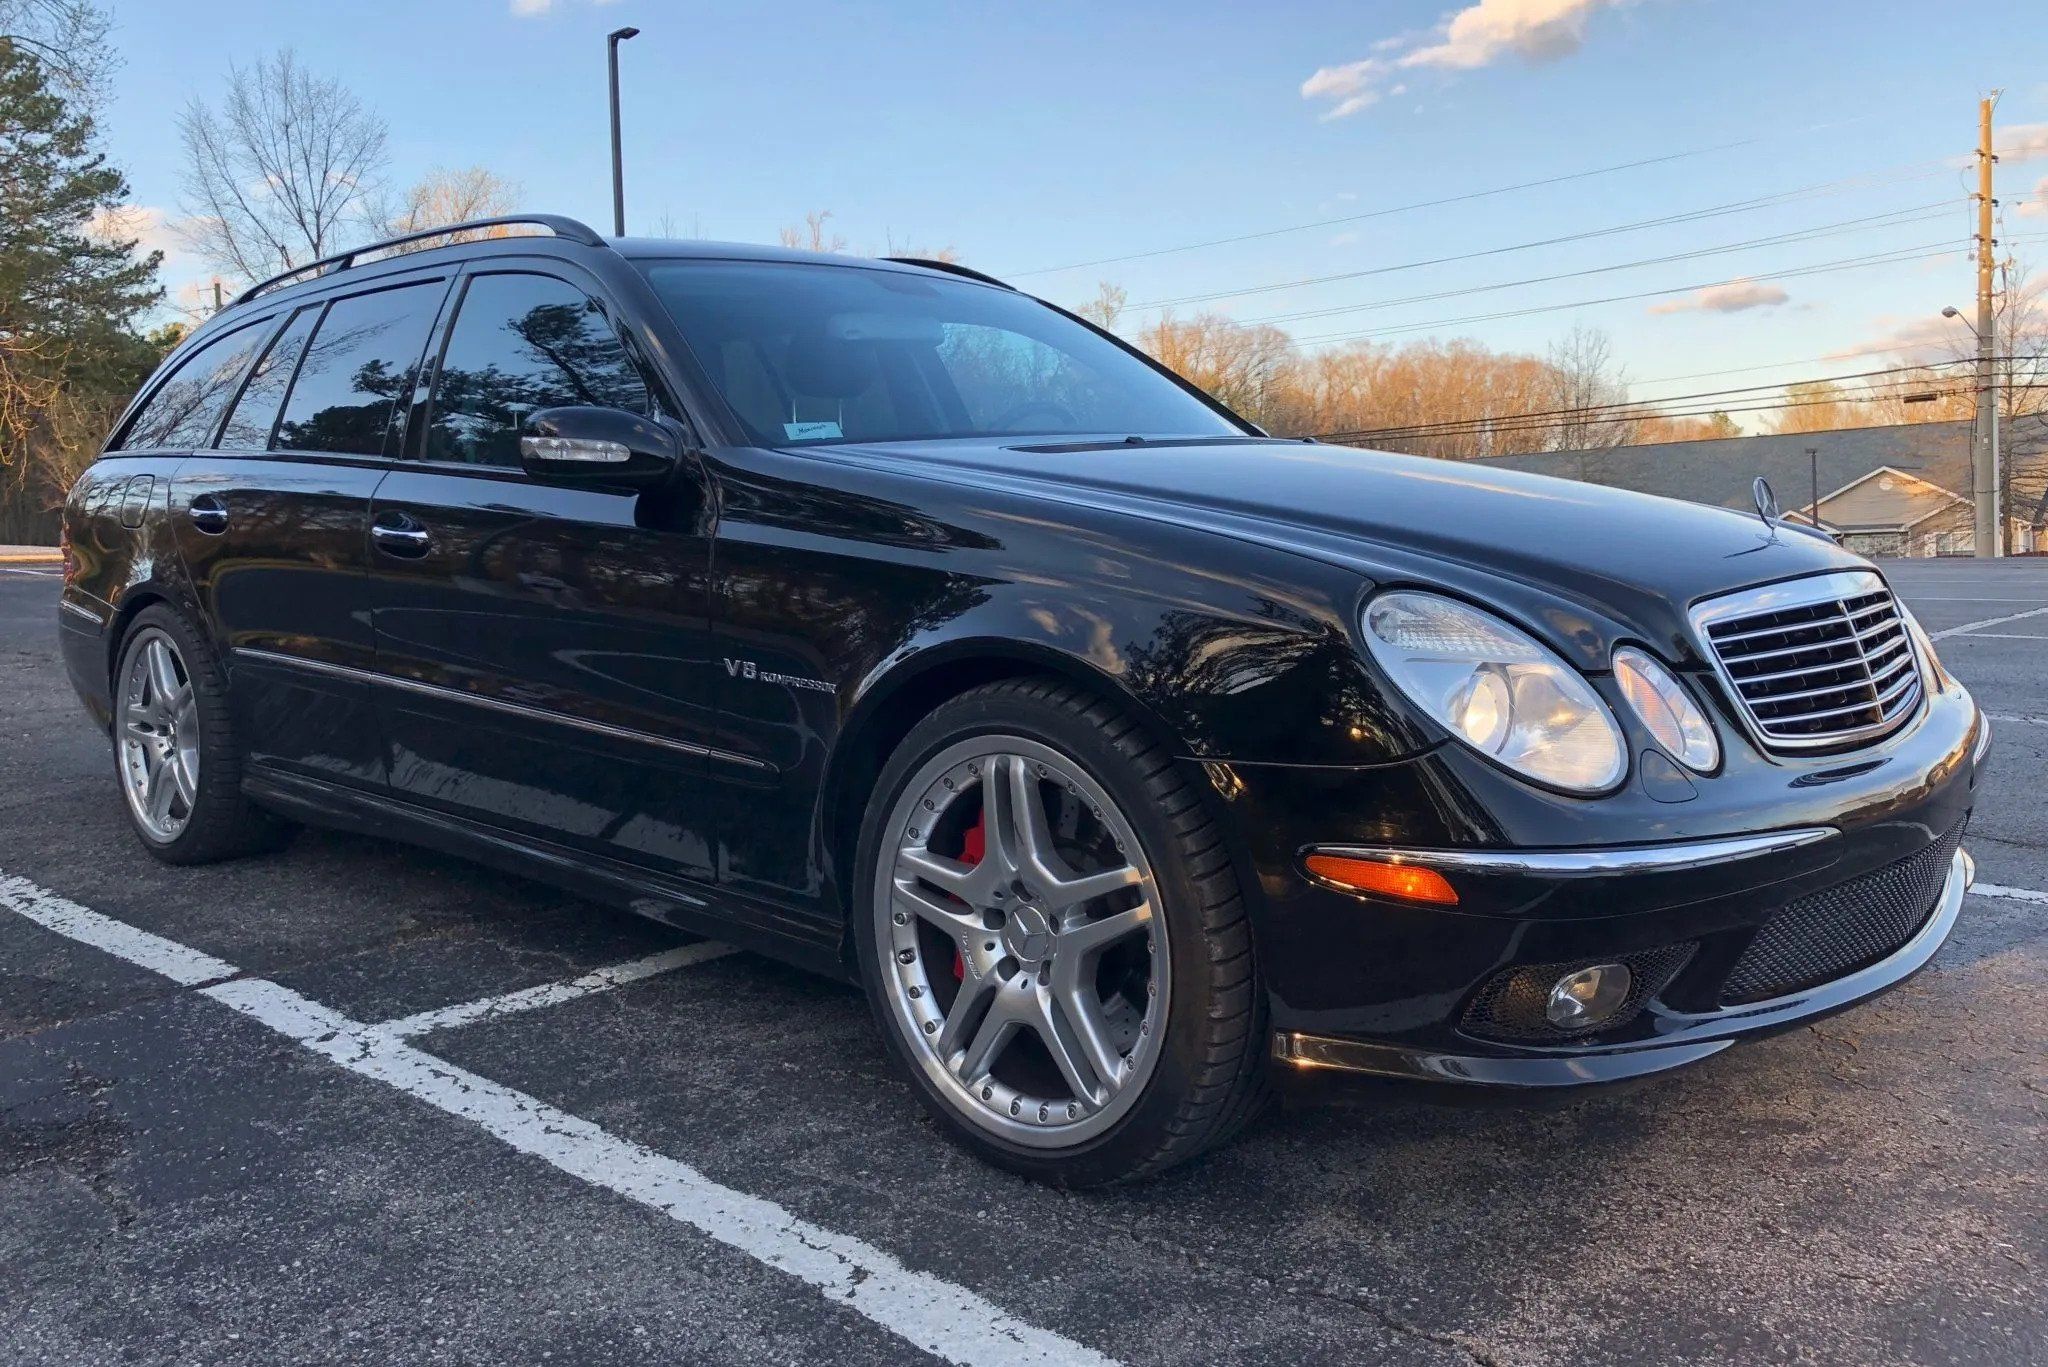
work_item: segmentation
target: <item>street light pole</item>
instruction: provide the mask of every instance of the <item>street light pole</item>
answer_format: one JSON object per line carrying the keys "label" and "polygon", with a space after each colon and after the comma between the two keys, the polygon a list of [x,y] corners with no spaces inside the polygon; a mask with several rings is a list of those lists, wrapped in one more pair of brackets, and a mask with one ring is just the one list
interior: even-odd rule
{"label": "street light pole", "polygon": [[625,26],[610,33],[607,40],[608,56],[614,235],[621,237],[625,236],[618,54],[619,44],[638,35],[639,29]]}

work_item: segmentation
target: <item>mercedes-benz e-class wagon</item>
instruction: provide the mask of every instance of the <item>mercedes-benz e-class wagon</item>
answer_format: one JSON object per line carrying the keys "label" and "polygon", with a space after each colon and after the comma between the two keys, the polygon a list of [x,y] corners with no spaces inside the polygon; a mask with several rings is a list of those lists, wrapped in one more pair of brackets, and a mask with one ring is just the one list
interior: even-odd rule
{"label": "mercedes-benz e-class wagon", "polygon": [[1648,1076],[1882,992],[1929,962],[1953,926],[1971,870],[1960,847],[1989,733],[1977,708],[1871,564],[1774,519],[1451,462],[1271,438],[1101,329],[984,276],[948,264],[598,236],[569,219],[483,225],[522,235],[365,249],[258,286],[192,333],[143,390],[69,498],[60,633],[70,677],[111,740],[113,779],[144,847],[182,865],[272,848],[296,822],[352,828],[486,861],[862,985],[905,1084],[956,1138],[1010,1169],[1070,1185],[1132,1178],[1192,1156],[1242,1128],[1282,1083],[1326,1085],[1344,1074],[1534,1092]]}

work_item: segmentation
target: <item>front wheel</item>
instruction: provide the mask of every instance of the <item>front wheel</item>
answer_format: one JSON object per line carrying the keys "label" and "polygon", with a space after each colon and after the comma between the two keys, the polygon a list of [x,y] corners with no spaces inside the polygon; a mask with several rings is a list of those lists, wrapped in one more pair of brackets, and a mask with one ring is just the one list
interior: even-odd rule
{"label": "front wheel", "polygon": [[1095,697],[1049,681],[991,684],[944,705],[912,732],[882,773],[862,837],[867,907],[856,934],[865,981],[886,1040],[928,1107],[959,1141],[1006,1168],[1063,1185],[1084,1186],[1139,1177],[1190,1157],[1234,1134],[1265,1101],[1263,1005],[1241,896],[1218,834],[1190,780],[1137,725]]}

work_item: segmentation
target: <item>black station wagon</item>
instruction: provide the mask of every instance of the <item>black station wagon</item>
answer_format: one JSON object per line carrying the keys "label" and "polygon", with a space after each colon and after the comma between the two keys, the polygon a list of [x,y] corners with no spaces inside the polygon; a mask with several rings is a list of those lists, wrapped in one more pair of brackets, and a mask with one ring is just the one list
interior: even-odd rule
{"label": "black station wagon", "polygon": [[1278,1089],[1351,1074],[1533,1093],[1648,1076],[1885,991],[1928,962],[1953,927],[1972,868],[1959,845],[1989,737],[1984,718],[1874,567],[1816,536],[1755,516],[1455,463],[1270,438],[1106,332],[953,264],[601,237],[575,221],[541,215],[368,248],[257,286],[194,332],[147,385],[69,499],[60,632],[70,677],[112,742],[114,776],[144,846],[181,865],[273,847],[296,822],[350,828],[472,857],[864,985],[889,1054],[945,1129],[1000,1165],[1068,1185],[1135,1177],[1189,1157],[1237,1132]]}

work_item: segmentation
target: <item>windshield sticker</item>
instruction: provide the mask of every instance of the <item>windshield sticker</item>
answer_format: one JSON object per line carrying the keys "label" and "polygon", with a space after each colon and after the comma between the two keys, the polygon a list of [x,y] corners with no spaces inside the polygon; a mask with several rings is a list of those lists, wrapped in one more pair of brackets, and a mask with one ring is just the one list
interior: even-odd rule
{"label": "windshield sticker", "polygon": [[843,435],[841,425],[835,421],[806,421],[784,423],[786,438],[794,440],[840,439]]}

